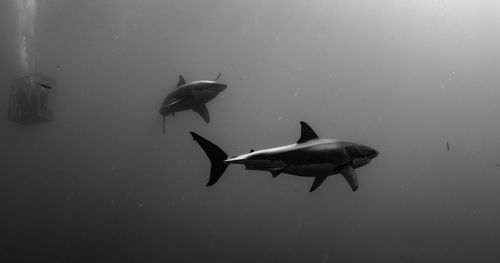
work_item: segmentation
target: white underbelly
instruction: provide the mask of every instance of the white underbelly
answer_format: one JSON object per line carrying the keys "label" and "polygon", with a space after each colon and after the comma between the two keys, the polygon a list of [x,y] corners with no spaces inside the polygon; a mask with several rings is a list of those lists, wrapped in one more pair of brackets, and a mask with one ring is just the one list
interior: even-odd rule
{"label": "white underbelly", "polygon": [[299,176],[312,177],[323,175],[332,175],[336,174],[340,172],[339,167],[340,166],[330,163],[304,164],[305,165],[293,165],[287,166],[285,162],[278,160],[270,161],[272,160],[254,160],[244,159],[240,160],[234,160],[229,163],[239,163],[245,165],[245,168],[248,170],[274,171],[284,169],[280,172]]}
{"label": "white underbelly", "polygon": [[243,164],[245,165],[247,170],[268,170],[281,168],[285,166],[286,165],[284,162],[280,161],[260,160],[245,160]]}

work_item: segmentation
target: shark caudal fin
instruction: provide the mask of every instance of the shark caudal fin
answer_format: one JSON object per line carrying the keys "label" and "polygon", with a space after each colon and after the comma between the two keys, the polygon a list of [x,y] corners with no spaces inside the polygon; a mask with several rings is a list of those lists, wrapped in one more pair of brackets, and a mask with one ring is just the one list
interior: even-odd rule
{"label": "shark caudal fin", "polygon": [[189,132],[193,138],[201,147],[211,161],[211,165],[210,178],[206,186],[210,186],[215,184],[222,175],[226,169],[228,165],[224,161],[228,157],[226,153],[216,145],[204,138],[193,132]]}

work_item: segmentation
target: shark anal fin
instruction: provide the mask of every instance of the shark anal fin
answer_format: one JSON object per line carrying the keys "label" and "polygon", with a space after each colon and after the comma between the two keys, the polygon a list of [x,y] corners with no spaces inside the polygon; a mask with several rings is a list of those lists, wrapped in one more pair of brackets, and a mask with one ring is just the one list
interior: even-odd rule
{"label": "shark anal fin", "polygon": [[179,75],[179,79],[176,85],[176,87],[179,87],[185,84],[186,82],[184,78],[180,73]]}
{"label": "shark anal fin", "polygon": [[301,126],[301,135],[297,143],[301,143],[318,138],[318,136],[308,124],[303,121],[300,122]]}
{"label": "shark anal fin", "polygon": [[309,191],[310,192],[314,191],[316,189],[324,182],[327,177],[327,175],[323,175],[319,176],[316,176],[314,181]]}
{"label": "shark anal fin", "polygon": [[193,111],[194,111],[200,115],[206,123],[209,123],[210,119],[209,113],[207,108],[205,104],[200,104],[194,107],[193,106]]}
{"label": "shark anal fin", "polygon": [[276,169],[271,169],[270,172],[272,174],[273,178],[277,177],[280,174],[289,168],[290,165],[286,165],[285,167]]}
{"label": "shark anal fin", "polygon": [[341,171],[341,173],[351,187],[352,191],[355,192],[358,188],[358,182],[357,177],[354,170],[352,166],[345,166]]}

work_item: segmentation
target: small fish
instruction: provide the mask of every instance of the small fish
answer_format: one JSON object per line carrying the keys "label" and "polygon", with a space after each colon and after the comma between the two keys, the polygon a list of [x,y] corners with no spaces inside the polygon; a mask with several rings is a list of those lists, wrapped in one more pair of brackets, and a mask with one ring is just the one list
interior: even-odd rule
{"label": "small fish", "polygon": [[496,163],[496,166],[500,167],[500,163]]}
{"label": "small fish", "polygon": [[48,85],[40,83],[37,83],[38,85],[44,88],[48,89],[52,89],[52,87]]}
{"label": "small fish", "polygon": [[448,141],[446,141],[447,151],[450,151],[450,146]]}

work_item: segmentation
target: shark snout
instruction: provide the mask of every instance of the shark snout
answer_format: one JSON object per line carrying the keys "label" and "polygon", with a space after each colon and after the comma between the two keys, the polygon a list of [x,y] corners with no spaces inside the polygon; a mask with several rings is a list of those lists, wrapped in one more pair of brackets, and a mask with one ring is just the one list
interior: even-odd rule
{"label": "shark snout", "polygon": [[215,91],[220,93],[221,92],[226,89],[228,85],[227,84],[217,83],[211,88]]}
{"label": "shark snout", "polygon": [[376,158],[379,154],[380,153],[376,150],[372,148],[367,147],[369,148],[368,153],[369,154],[367,154],[370,159],[372,159]]}
{"label": "shark snout", "polygon": [[348,153],[351,158],[367,158],[372,159],[376,158],[379,154],[380,153],[376,150],[370,147],[364,145],[358,144],[356,145],[346,147],[346,149]]}

